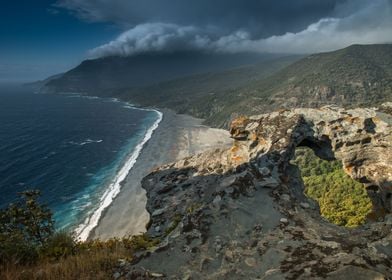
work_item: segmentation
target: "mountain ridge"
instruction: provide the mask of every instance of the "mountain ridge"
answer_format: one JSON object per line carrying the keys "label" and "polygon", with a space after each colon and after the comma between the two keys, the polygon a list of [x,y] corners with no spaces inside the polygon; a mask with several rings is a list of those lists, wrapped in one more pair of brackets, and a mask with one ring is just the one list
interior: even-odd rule
{"label": "mountain ridge", "polygon": [[264,60],[278,55],[270,54],[257,54],[253,53],[233,54],[213,54],[187,51],[185,52],[157,54],[159,53],[149,53],[128,57],[114,56],[85,60],[81,64],[65,73],[60,77],[50,80],[46,85],[48,92],[78,92],[93,95],[111,95],[113,90],[134,87],[142,87],[177,78],[189,75],[212,71],[219,71]]}
{"label": "mountain ridge", "polygon": [[[331,104],[353,108],[359,106],[375,106],[390,100],[392,93],[392,44],[377,44],[375,45],[353,45],[336,51],[314,54],[305,57],[297,56],[284,56],[276,58],[263,59],[259,64],[255,63],[222,71],[203,71],[208,73],[202,73],[180,76],[175,79],[161,80],[155,80],[149,84],[135,84],[131,86],[107,87],[100,91],[93,89],[110,80],[88,73],[91,79],[98,81],[85,94],[117,97],[136,105],[147,107],[168,108],[180,113],[188,114],[205,119],[206,124],[217,127],[227,127],[231,120],[239,115],[249,115],[272,111],[280,108],[315,107]],[[62,78],[49,81],[45,86],[51,92],[62,92],[65,87],[69,91],[78,91],[79,87],[73,88],[72,75],[66,74],[67,79]],[[101,65],[105,70],[110,72],[112,67],[105,67]],[[86,81],[87,89],[93,83]],[[67,78],[72,80],[69,87]],[[80,82],[78,77],[75,84]],[[126,77],[128,73],[122,73]],[[115,58],[119,60],[124,58]]]}

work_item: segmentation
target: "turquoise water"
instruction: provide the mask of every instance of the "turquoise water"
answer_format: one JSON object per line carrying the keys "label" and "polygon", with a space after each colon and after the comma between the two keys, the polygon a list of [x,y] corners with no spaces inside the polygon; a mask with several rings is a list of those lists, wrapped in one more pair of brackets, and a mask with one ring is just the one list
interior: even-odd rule
{"label": "turquoise water", "polygon": [[102,206],[107,206],[119,191],[120,183],[134,163],[142,147],[151,135],[153,127],[155,128],[161,116],[155,111],[137,109],[113,99],[88,98],[71,95],[41,95],[33,94],[26,89],[13,87],[0,87],[0,208],[15,200],[17,192],[29,189],[40,189],[42,194],[41,200],[53,210],[57,229],[75,229],[84,225],[84,235],[89,231],[87,224],[96,222],[91,217],[97,218]]}

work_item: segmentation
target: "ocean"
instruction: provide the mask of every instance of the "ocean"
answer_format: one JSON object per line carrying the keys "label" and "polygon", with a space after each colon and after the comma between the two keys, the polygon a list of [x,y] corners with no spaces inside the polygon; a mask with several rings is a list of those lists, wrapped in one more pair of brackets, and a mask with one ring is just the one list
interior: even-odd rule
{"label": "ocean", "polygon": [[31,90],[21,87],[13,87],[7,86],[0,89],[0,209],[16,199],[17,193],[29,189],[39,189],[42,195],[41,202],[47,204],[54,214],[56,228],[74,231],[81,240],[86,239],[89,233],[96,225],[105,208],[111,203],[120,190],[122,182],[136,161],[138,156],[162,118],[162,114],[158,111],[138,109],[115,99],[106,99],[73,95],[47,95],[33,94]]}

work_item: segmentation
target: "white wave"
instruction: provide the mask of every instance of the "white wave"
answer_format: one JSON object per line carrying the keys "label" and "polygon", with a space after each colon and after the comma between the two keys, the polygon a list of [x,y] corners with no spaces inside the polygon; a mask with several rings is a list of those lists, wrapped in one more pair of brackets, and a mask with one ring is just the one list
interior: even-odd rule
{"label": "white wave", "polygon": [[65,94],[65,98],[80,98],[83,96],[79,94],[74,94],[70,93],[66,95]]}
{"label": "white wave", "polygon": [[87,144],[94,143],[100,143],[104,141],[101,139],[97,140],[87,139],[86,140],[78,144],[82,146]]}
{"label": "white wave", "polygon": [[142,141],[137,145],[132,153],[111,182],[104,193],[100,199],[99,206],[90,216],[86,218],[84,222],[77,227],[74,232],[79,240],[84,241],[87,239],[91,231],[97,226],[103,212],[113,201],[116,196],[120,193],[121,188],[121,184],[125,179],[132,168],[136,162],[143,148],[143,147],[152,136],[154,130],[158,128],[158,126],[162,119],[163,115],[162,113],[156,110],[148,109],[142,109],[140,110],[155,111],[158,115],[158,119],[154,123],[147,131]]}
{"label": "white wave", "polygon": [[87,99],[93,99],[91,100],[97,99],[101,99],[99,97],[95,96],[88,96],[86,95],[81,97]]}
{"label": "white wave", "polygon": [[117,98],[104,98],[108,101],[106,102],[112,102],[117,103],[122,101]]}
{"label": "white wave", "polygon": [[69,144],[83,146],[87,144],[96,143],[100,143],[104,141],[101,139],[97,140],[87,139],[81,142],[76,142],[72,141],[68,142]]}
{"label": "white wave", "polygon": [[134,109],[136,108],[132,105],[128,104],[129,105],[124,105],[123,108],[128,109]]}

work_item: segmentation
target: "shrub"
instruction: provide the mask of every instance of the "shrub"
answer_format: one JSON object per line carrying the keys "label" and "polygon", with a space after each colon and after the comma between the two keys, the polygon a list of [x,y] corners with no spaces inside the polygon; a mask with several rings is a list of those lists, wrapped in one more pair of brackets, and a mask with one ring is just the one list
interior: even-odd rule
{"label": "shrub", "polygon": [[104,241],[98,239],[81,242],[75,240],[72,235],[65,232],[54,232],[52,214],[46,206],[38,203],[39,191],[28,191],[20,194],[20,199],[6,208],[0,211],[0,279],[100,279],[111,279],[113,269],[118,263],[119,259],[133,260],[133,252],[152,248],[159,243],[159,239],[152,238],[146,234],[122,238],[114,238]]}
{"label": "shrub", "polygon": [[145,234],[139,234],[141,235],[136,235],[131,237],[127,240],[128,239],[123,239],[123,242],[125,247],[133,250],[134,251],[149,249],[159,244],[159,240],[154,238],[151,238],[149,235]]}
{"label": "shrub", "polygon": [[54,223],[51,212],[46,206],[39,203],[38,198],[41,192],[34,190],[19,193],[20,197],[18,201],[10,204],[7,208],[0,210],[0,263],[8,262],[21,263],[32,263],[36,261],[38,257],[38,251],[52,235],[54,231]]}
{"label": "shrub", "polygon": [[363,224],[372,209],[372,204],[363,185],[355,181],[345,174],[339,161],[324,161],[317,157],[311,149],[298,148],[296,152],[296,157],[294,161],[300,168],[305,187],[305,194],[319,203],[321,215],[331,222],[338,225],[349,227],[354,227]]}
{"label": "shrub", "polygon": [[46,243],[41,247],[40,254],[42,258],[48,258],[57,260],[64,257],[75,254],[77,249],[77,244],[75,241],[74,237],[66,232],[62,231],[56,233],[48,239]]}

